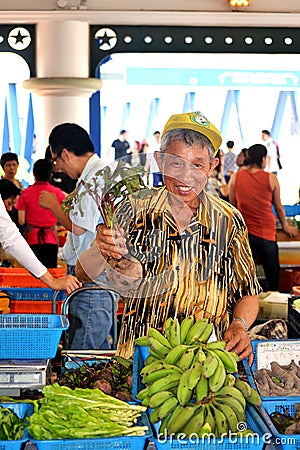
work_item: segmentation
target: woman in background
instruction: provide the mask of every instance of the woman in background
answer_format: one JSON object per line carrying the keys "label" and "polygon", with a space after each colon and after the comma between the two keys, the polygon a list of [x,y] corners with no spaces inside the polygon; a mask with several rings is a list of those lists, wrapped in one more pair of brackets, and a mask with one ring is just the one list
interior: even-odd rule
{"label": "woman in background", "polygon": [[271,207],[274,206],[277,215],[282,225],[282,229],[288,236],[293,237],[297,235],[297,229],[290,227],[287,223],[285,216],[285,211],[280,198],[280,186],[276,175],[265,171],[267,155],[267,148],[261,144],[254,144],[248,150],[248,165],[244,170],[240,170],[232,175],[229,185],[229,196],[230,202],[239,209],[243,216],[247,226],[249,234],[249,240],[253,256],[256,263],[260,263],[263,267],[267,283],[268,290],[274,291],[278,290],[280,267],[276,231],[276,218]]}

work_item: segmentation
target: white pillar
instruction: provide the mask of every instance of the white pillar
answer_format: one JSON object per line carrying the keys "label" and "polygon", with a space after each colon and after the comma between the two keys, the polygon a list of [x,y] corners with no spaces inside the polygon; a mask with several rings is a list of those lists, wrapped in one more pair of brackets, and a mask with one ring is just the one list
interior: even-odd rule
{"label": "white pillar", "polygon": [[36,94],[34,98],[35,114],[35,127],[37,138],[37,158],[43,157],[47,145],[50,131],[56,125],[63,122],[74,122],[89,130],[89,97],[101,87],[101,80],[94,78],[88,78],[89,72],[89,27],[87,22],[67,21],[48,21],[38,23],[37,28],[37,78],[32,78],[23,82],[23,87]]}

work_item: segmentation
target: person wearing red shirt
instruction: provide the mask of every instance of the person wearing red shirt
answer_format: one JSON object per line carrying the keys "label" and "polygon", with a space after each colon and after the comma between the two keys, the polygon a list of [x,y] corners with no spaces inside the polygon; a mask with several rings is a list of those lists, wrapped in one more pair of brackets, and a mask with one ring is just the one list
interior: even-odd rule
{"label": "person wearing red shirt", "polygon": [[280,186],[276,175],[265,171],[267,160],[267,148],[261,144],[255,144],[248,148],[248,160],[249,165],[244,169],[234,173],[231,178],[229,184],[229,197],[230,203],[237,207],[242,214],[246,223],[248,229],[250,245],[255,262],[261,264],[264,270],[267,283],[268,290],[273,291],[278,291],[280,267],[279,260],[278,247],[276,237],[276,218],[272,209],[273,205],[284,232],[289,236],[293,237],[297,234],[297,230],[288,225],[285,216],[285,211],[280,198]]}
{"label": "person wearing red shirt", "polygon": [[62,190],[54,186],[49,183],[52,171],[52,166],[51,162],[45,159],[41,159],[36,161],[33,167],[33,173],[35,180],[34,184],[25,189],[21,194],[16,205],[18,212],[19,221],[20,225],[25,225],[23,235],[39,260],[48,268],[53,268],[57,267],[58,248],[58,237],[56,231],[57,217],[48,209],[44,208],[39,205],[39,198],[42,191],[47,191],[54,194],[61,205],[65,195]]}

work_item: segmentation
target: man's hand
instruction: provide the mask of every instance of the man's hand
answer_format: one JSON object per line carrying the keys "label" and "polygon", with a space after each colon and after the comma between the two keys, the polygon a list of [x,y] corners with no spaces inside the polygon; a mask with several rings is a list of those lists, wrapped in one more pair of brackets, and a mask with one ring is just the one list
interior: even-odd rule
{"label": "man's hand", "polygon": [[113,229],[109,228],[104,225],[100,225],[97,230],[96,242],[99,249],[104,258],[112,257],[116,259],[121,259],[122,256],[128,253],[126,246],[126,242],[124,237],[124,231],[121,229]]}
{"label": "man's hand", "polygon": [[250,339],[246,330],[242,323],[238,321],[233,321],[227,330],[224,335],[224,339],[227,343],[226,348],[227,351],[231,351],[237,354],[240,360],[242,360],[248,357],[249,366],[251,366],[253,361],[253,357],[252,348],[251,344]]}
{"label": "man's hand", "polygon": [[41,191],[39,199],[39,205],[44,208],[52,210],[53,209],[58,206],[60,207],[58,200],[54,193],[51,193],[47,191],[43,190],[44,191]]}

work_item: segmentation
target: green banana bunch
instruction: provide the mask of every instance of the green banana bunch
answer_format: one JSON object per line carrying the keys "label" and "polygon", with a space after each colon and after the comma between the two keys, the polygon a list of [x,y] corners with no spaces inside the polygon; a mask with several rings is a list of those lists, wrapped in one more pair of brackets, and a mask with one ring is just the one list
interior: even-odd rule
{"label": "green banana bunch", "polygon": [[156,329],[151,327],[148,330],[148,336],[149,340],[152,338],[159,342],[165,347],[166,347],[170,350],[172,348],[167,338],[160,332]]}

